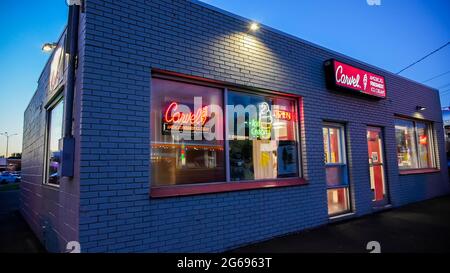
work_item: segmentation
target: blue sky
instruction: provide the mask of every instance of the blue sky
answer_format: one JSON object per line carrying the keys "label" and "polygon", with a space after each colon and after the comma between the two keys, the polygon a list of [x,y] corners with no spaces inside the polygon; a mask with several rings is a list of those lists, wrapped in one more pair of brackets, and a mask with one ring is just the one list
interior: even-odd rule
{"label": "blue sky", "polygon": [[[450,40],[450,0],[381,0],[381,6],[369,6],[365,0],[203,0],[210,4],[245,17],[256,20],[264,24],[393,72],[397,72]],[[23,113],[37,85],[38,78],[48,56],[39,50],[44,42],[57,40],[66,23],[67,9],[64,0],[19,1],[15,0],[2,0],[2,16],[0,16],[0,57],[0,133],[5,131],[21,134],[11,139],[10,152],[20,152],[22,143]],[[450,45],[428,59],[401,74],[416,81],[422,82],[437,75],[450,71]],[[429,85],[444,90],[450,89],[450,73],[426,83]],[[444,91],[442,97],[443,106],[450,105],[450,91]],[[0,156],[5,152],[5,138],[0,136]]]}

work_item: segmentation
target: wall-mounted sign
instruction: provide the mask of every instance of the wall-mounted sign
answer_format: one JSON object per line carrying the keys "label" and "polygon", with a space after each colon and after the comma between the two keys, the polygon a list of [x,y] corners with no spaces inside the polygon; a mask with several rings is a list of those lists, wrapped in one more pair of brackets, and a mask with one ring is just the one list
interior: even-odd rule
{"label": "wall-mounted sign", "polygon": [[327,88],[337,90],[352,91],[378,98],[386,98],[386,85],[384,77],[352,66],[333,59],[325,62],[325,68],[327,83]]}
{"label": "wall-mounted sign", "polygon": [[67,67],[67,64],[65,51],[66,33],[64,33],[57,46],[54,50],[54,52],[52,55],[52,59],[50,64],[49,87],[49,91],[53,91],[57,89],[63,83],[64,79],[64,74]]}

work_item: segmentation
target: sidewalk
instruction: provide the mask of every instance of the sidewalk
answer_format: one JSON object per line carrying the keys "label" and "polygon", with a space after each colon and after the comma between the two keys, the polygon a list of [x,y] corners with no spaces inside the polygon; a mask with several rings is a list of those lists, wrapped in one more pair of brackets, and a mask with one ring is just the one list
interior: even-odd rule
{"label": "sidewalk", "polygon": [[[300,233],[274,239],[261,243],[240,248],[233,251],[235,253],[353,253],[367,253],[366,246],[369,241],[378,241],[381,245],[381,251],[386,253],[395,252],[450,252],[450,195],[431,200],[356,219],[329,225]],[[45,252],[42,246],[18,212],[19,198],[19,191],[0,192],[0,253],[34,253]]]}
{"label": "sidewalk", "polygon": [[366,248],[368,241],[378,241],[381,245],[381,252],[387,253],[435,252],[450,252],[450,196],[446,196],[379,213],[348,221],[328,225],[320,228],[278,238],[234,250],[233,253],[366,253],[370,252]]}
{"label": "sidewalk", "polygon": [[19,201],[20,191],[16,190],[14,191],[0,191],[0,253],[40,253],[45,251],[40,243],[21,216],[18,210],[19,208]]}

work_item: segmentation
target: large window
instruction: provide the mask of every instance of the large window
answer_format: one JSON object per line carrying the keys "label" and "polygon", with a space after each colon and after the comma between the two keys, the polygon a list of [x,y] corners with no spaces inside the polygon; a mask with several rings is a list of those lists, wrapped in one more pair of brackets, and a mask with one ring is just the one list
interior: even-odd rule
{"label": "large window", "polygon": [[396,136],[398,165],[400,170],[417,169],[435,168],[431,130],[431,125],[425,122],[401,119],[396,119],[395,124]]}
{"label": "large window", "polygon": [[291,177],[298,177],[299,173],[297,131],[298,133],[297,120],[293,114],[296,112],[296,105],[294,100],[278,97],[266,96],[240,92],[228,91],[228,105],[234,107],[235,111],[228,111],[228,120],[230,171],[232,181],[269,179]]}
{"label": "large window", "polygon": [[339,124],[335,124],[325,123],[323,130],[324,154],[324,158],[326,174],[328,207],[329,215],[332,216],[344,213],[350,210],[349,194],[348,171],[346,159],[344,127]]}
{"label": "large window", "polygon": [[[213,130],[207,127],[204,119],[205,115],[204,107],[210,105],[223,105],[223,91],[220,89],[154,78],[152,82],[151,142],[151,170],[153,186],[160,186],[216,182],[222,182],[226,180],[224,163],[225,157],[223,136],[221,140],[206,140],[202,133],[203,129]],[[194,103],[195,97],[203,99],[196,112],[194,112]],[[200,126],[194,126],[192,119],[198,119]],[[179,129],[180,134],[175,134],[175,129]],[[196,138],[192,137],[193,133],[198,133]],[[223,126],[223,120],[218,119],[222,124],[216,126]],[[185,137],[180,133],[186,133]]]}
{"label": "large window", "polygon": [[45,183],[51,185],[57,186],[60,184],[61,172],[61,160],[62,152],[59,148],[59,142],[62,137],[63,120],[63,116],[64,104],[63,99],[58,99],[54,104],[48,111],[47,122],[47,145],[46,164],[46,168]]}
{"label": "large window", "polygon": [[300,177],[297,106],[297,100],[288,97],[227,90],[226,88],[205,86],[194,83],[177,81],[155,77],[152,81],[151,110],[151,169],[152,185],[157,187],[174,185],[265,180],[296,177]]}

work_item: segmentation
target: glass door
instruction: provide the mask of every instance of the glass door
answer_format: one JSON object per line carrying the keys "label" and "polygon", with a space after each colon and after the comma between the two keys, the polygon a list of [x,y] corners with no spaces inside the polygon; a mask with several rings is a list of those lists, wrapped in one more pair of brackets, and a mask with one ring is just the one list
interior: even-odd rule
{"label": "glass door", "polygon": [[368,152],[369,165],[370,173],[370,179],[371,189],[374,195],[373,198],[374,206],[382,206],[388,204],[385,177],[383,148],[382,129],[374,127],[369,127],[367,130]]}

